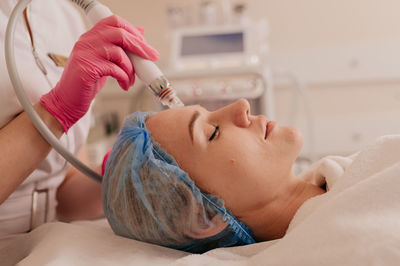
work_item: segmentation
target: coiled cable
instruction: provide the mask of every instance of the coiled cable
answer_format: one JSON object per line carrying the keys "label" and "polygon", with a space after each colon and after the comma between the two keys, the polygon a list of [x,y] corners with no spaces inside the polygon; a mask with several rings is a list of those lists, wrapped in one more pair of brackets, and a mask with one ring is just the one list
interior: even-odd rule
{"label": "coiled cable", "polygon": [[[5,54],[7,69],[13,86],[18,99],[26,113],[29,117],[36,128],[45,140],[60,154],[77,169],[89,177],[101,183],[102,177],[100,175],[91,169],[78,159],[64,147],[61,143],[48,128],[34,109],[29,99],[26,94],[16,66],[14,46],[14,39],[16,24],[22,13],[32,0],[20,0],[15,7],[12,12],[7,25],[5,40]],[[90,8],[92,0],[70,0],[76,3],[81,7]]]}

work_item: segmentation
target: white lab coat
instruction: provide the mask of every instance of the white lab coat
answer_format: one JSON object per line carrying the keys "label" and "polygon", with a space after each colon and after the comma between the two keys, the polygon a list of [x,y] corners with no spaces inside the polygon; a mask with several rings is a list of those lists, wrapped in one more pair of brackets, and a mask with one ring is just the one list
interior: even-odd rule
{"label": "white lab coat", "polygon": [[[29,21],[33,36],[35,46],[40,58],[48,73],[48,81],[36,63],[32,51],[31,41],[23,17],[19,20],[15,35],[15,52],[18,68],[26,91],[32,103],[38,102],[41,96],[49,91],[57,82],[61,76],[63,68],[56,65],[48,55],[49,52],[64,56],[69,56],[74,44],[82,33],[86,31],[86,26],[77,7],[67,0],[33,0],[29,7]],[[25,232],[39,225],[45,220],[50,221],[55,218],[55,209],[56,205],[55,194],[57,188],[63,181],[69,164],[56,152],[52,150],[45,160],[38,167],[0,207],[0,235]],[[0,7],[0,127],[4,126],[23,110],[14,93],[6,68],[4,52],[4,39],[7,23],[13,7],[17,4],[17,0],[0,0]],[[88,134],[90,115],[88,114],[69,130],[68,135],[63,135],[61,141],[72,153],[77,154],[81,147],[85,143]],[[40,193],[38,199],[38,212],[42,212],[42,217],[32,222],[31,216],[32,208],[32,194],[34,190],[45,189],[49,189],[49,193]],[[47,213],[45,209],[46,201],[48,204]]]}

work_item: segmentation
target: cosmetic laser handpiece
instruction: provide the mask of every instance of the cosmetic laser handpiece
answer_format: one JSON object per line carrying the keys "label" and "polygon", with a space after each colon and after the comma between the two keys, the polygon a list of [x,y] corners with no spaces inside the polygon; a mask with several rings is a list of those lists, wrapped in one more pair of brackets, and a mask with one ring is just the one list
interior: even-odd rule
{"label": "cosmetic laser handpiece", "polygon": [[[170,85],[170,83],[160,70],[152,61],[144,59],[127,51],[127,54],[133,65],[137,76],[147,85],[162,104],[170,108],[179,107],[183,107],[184,105],[181,100],[177,97],[176,92]],[[88,21],[93,25],[102,19],[107,17],[113,15],[110,9],[104,5],[94,0],[70,0],[78,5],[85,11]]]}
{"label": "cosmetic laser handpiece", "polygon": [[[26,93],[17,68],[15,57],[14,43],[15,35],[15,30],[18,24],[23,11],[29,4],[33,0],[19,0],[12,11],[7,25],[5,37],[5,59],[10,79],[17,97],[24,110],[31,120],[33,124],[47,142],[73,166],[84,174],[99,182],[102,182],[102,176],[87,166],[66,149],[60,141],[53,134],[35,111]],[[169,85],[168,81],[154,63],[128,53],[129,56],[135,68],[137,76],[147,84],[164,105],[171,107],[183,106],[182,102],[178,98],[175,91]],[[71,0],[84,9],[88,16],[89,21],[94,24],[103,18],[112,15],[112,12],[106,7],[92,0]]]}

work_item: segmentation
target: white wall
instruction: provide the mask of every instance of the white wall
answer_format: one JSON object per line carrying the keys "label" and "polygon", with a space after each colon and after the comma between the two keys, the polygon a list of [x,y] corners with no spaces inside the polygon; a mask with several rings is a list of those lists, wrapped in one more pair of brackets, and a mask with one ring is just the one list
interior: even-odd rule
{"label": "white wall", "polygon": [[[348,153],[358,149],[380,135],[390,133],[400,133],[400,0],[337,0],[333,1],[321,0],[248,0],[249,13],[255,19],[264,17],[268,19],[271,28],[270,43],[273,65],[294,70],[308,83],[312,102],[312,107],[315,112],[317,149],[320,155],[328,153]],[[116,13],[127,19],[135,25],[143,26],[146,30],[145,38],[162,54],[159,65],[165,67],[169,53],[169,43],[167,39],[167,4],[184,2],[194,7],[201,1],[189,0],[100,0],[111,8]],[[290,91],[284,83],[278,81],[276,92],[276,111],[278,120],[283,122],[289,109]],[[305,129],[304,112],[300,111],[298,127]],[[124,112],[130,108],[127,102]]]}
{"label": "white wall", "polygon": [[[398,11],[400,7],[400,0],[338,0],[334,1],[320,0],[247,0],[248,8],[250,16],[255,19],[266,17],[271,25],[271,45],[274,52],[291,51],[322,47],[360,45],[367,43],[395,43],[400,44],[400,17]],[[129,20],[135,25],[144,26],[147,30],[146,38],[164,55],[168,54],[168,45],[165,41],[165,33],[168,26],[166,12],[169,3],[187,3],[195,9],[200,0],[150,0],[146,1],[140,0],[99,0],[107,5],[116,13]]]}

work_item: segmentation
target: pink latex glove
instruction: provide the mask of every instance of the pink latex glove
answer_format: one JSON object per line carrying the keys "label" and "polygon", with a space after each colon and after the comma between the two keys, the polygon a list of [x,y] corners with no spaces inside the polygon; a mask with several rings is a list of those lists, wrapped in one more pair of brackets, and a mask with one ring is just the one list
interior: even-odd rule
{"label": "pink latex glove", "polygon": [[137,28],[133,26],[125,20],[115,15],[113,15],[100,21],[90,30],[81,36],[77,43],[75,44],[61,78],[54,88],[48,93],[41,97],[40,102],[47,110],[51,114],[61,123],[65,132],[83,116],[86,114],[94,97],[105,84],[107,76],[112,76],[117,80],[122,89],[126,90],[135,83],[135,71],[125,51],[129,51],[146,59],[154,61],[158,59],[159,55],[157,51],[147,44],[143,36],[144,28]]}

